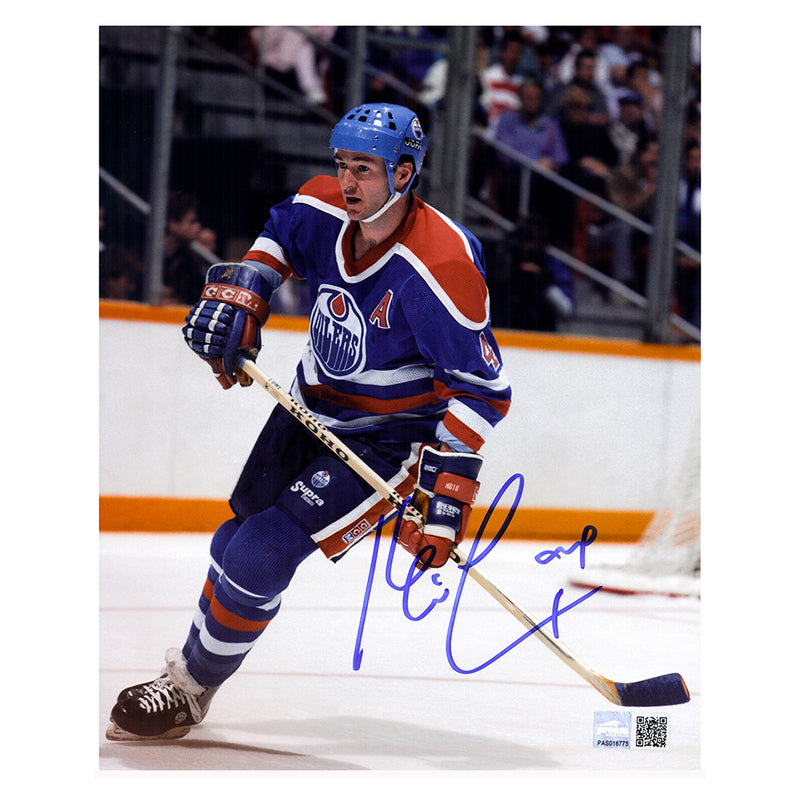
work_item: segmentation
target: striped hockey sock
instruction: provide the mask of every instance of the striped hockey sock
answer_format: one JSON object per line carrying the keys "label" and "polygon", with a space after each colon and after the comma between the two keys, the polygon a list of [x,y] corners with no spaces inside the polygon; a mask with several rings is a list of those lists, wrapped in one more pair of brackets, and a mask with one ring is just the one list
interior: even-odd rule
{"label": "striped hockey sock", "polygon": [[189,673],[203,686],[218,686],[236,671],[260,635],[279,610],[282,593],[289,584],[298,565],[317,548],[313,540],[279,509],[274,507],[252,516],[240,524],[232,520],[220,527],[212,540],[211,553],[212,563],[183,652]]}
{"label": "striped hockey sock", "polygon": [[194,615],[186,641],[182,649],[183,658],[188,659],[197,640],[213,597],[215,585],[222,571],[221,565],[225,549],[233,536],[240,527],[240,523],[233,519],[229,519],[218,528],[213,537],[210,548],[211,561],[206,578]]}
{"label": "striped hockey sock", "polygon": [[186,658],[188,671],[201,684],[207,686],[218,686],[236,671],[263,631],[279,611],[281,595],[270,598],[254,595],[233,584],[224,574],[216,580],[210,602],[195,642]]}

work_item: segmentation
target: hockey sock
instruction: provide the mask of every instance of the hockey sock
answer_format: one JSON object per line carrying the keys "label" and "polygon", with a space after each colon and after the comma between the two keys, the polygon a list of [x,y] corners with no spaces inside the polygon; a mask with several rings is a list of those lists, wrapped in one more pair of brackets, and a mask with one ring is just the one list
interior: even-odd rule
{"label": "hockey sock", "polygon": [[237,670],[263,631],[279,611],[281,599],[281,593],[289,584],[298,565],[316,549],[316,543],[279,509],[272,508],[248,518],[236,531],[227,545],[222,560],[222,573],[213,582],[213,592],[193,646],[186,656],[188,670],[197,681],[206,686],[218,686]]}
{"label": "hockey sock", "polygon": [[229,519],[218,528],[213,537],[210,548],[211,561],[187,639],[182,649],[183,657],[188,659],[196,641],[213,597],[214,588],[221,572],[221,565],[225,548],[241,524],[234,519]]}

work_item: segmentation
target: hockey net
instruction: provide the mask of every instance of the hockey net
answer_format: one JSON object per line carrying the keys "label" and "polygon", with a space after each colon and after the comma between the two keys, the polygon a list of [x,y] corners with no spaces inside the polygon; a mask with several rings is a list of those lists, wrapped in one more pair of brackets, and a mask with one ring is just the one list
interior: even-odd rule
{"label": "hockey net", "polygon": [[669,486],[664,504],[655,514],[625,562],[615,565],[588,567],[572,578],[572,583],[579,586],[602,586],[607,591],[622,593],[651,593],[673,595],[700,596],[700,512],[701,508],[700,495],[700,427],[698,422],[686,448],[682,464]]}

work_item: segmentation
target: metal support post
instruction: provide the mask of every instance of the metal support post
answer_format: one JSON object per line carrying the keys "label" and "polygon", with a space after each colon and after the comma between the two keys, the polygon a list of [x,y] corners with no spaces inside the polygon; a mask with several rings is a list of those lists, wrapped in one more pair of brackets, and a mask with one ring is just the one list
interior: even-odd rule
{"label": "metal support post", "polygon": [[164,30],[164,46],[161,59],[159,82],[157,86],[150,182],[151,210],[148,222],[147,241],[144,268],[144,301],[150,304],[160,303],[163,284],[163,257],[168,198],[175,97],[177,80],[176,75],[180,27],[170,26]]}
{"label": "metal support post", "polygon": [[349,37],[348,48],[349,52],[348,60],[346,104],[346,109],[351,109],[364,102],[364,88],[365,72],[364,68],[367,55],[367,31],[365,26],[352,26],[348,32]]}
{"label": "metal support post", "polygon": [[647,341],[665,343],[670,340],[676,238],[678,195],[686,105],[686,88],[691,28],[686,26],[670,26],[667,31],[664,76],[664,102],[659,134],[659,162],[654,216],[647,276],[647,293],[648,305],[645,337]]}
{"label": "metal support post", "polygon": [[476,30],[474,26],[453,26],[449,32],[447,90],[444,111],[444,139],[446,146],[437,150],[442,156],[443,195],[442,199],[443,211],[456,221],[463,221],[466,202],[466,192],[475,71]]}

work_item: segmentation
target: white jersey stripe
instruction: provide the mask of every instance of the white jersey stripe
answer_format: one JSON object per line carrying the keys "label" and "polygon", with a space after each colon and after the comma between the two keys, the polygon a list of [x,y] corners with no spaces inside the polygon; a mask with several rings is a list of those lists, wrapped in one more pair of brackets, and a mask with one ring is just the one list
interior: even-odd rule
{"label": "white jersey stripe", "polygon": [[284,250],[278,243],[271,239],[262,235],[257,238],[250,249],[252,251],[262,252],[271,256],[284,266],[288,268],[289,264]]}
{"label": "white jersey stripe", "polygon": [[292,203],[302,203],[313,207],[330,215],[345,221],[349,219],[346,210],[327,203],[313,196],[305,194],[299,194],[294,196]]}
{"label": "white jersey stripe", "polygon": [[498,377],[494,379],[490,380],[480,378],[470,373],[466,373],[455,370],[446,370],[447,374],[451,375],[458,380],[465,383],[488,389],[492,391],[503,391],[509,387],[510,383],[506,375],[504,368],[502,368]]}
{"label": "white jersey stripe", "polygon": [[489,438],[493,429],[491,424],[480,415],[470,408],[456,399],[450,399],[447,410],[451,413],[469,428],[476,433],[485,441]]}

